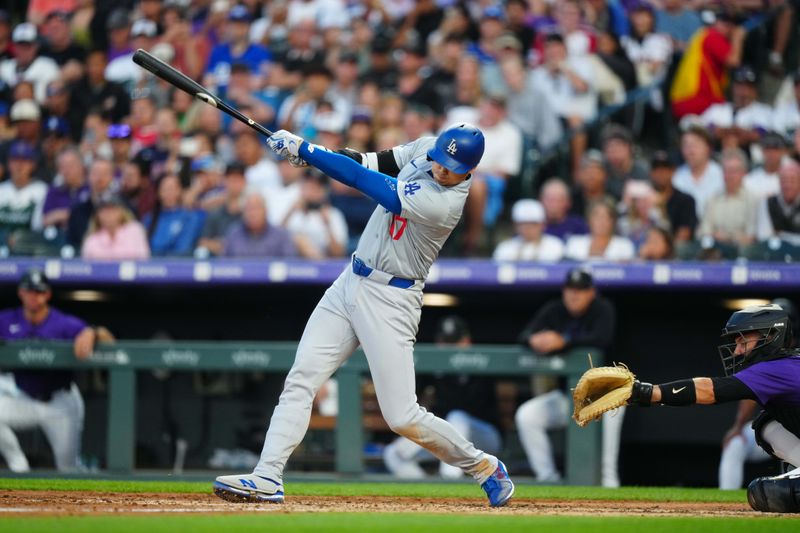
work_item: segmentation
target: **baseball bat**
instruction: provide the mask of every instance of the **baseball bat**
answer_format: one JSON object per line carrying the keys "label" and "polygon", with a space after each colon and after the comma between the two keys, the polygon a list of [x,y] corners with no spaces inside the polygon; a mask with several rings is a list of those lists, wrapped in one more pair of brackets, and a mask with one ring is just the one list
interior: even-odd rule
{"label": "baseball bat", "polygon": [[267,137],[273,136],[273,132],[240,112],[219,98],[213,95],[205,88],[181,72],[142,49],[138,49],[133,56],[133,62],[155,75],[187,93],[217,108],[240,121]]}

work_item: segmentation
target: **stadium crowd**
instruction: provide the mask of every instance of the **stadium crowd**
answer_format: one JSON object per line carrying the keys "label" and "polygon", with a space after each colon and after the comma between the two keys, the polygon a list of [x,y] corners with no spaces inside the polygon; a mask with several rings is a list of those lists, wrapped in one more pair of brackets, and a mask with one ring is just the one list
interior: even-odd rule
{"label": "stadium crowd", "polygon": [[140,47],[178,68],[269,129],[288,129],[331,149],[384,150],[460,121],[475,123],[486,135],[486,153],[476,170],[464,219],[442,253],[453,257],[482,256],[507,261],[714,259],[793,260],[800,259],[800,85],[797,2],[790,0],[504,0],[203,0],[33,1],[0,13],[0,255],[46,255],[103,260],[157,257],[341,257],[351,252],[375,205],[372,200],[313,171],[273,159],[261,137],[241,123],[146,73],[130,60]]}

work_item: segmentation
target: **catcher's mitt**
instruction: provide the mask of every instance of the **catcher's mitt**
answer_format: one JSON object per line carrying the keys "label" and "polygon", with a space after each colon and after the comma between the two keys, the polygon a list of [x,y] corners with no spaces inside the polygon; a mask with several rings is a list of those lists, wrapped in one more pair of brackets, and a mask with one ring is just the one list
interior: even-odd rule
{"label": "catcher's mitt", "polygon": [[573,418],[579,426],[583,427],[593,420],[599,419],[602,414],[610,410],[626,405],[632,393],[635,376],[625,365],[620,365],[590,368],[581,377],[573,392],[574,409]]}

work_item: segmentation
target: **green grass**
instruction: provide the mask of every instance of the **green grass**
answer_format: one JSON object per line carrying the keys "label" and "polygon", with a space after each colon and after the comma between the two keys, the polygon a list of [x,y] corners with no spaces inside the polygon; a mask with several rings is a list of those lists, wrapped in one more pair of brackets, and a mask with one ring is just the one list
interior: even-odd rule
{"label": "green grass", "polygon": [[[617,489],[607,489],[594,487],[550,486],[517,484],[515,497],[538,499],[591,499],[657,501],[734,502],[743,502],[746,498],[744,490],[734,491],[721,491],[714,489],[667,487],[625,487]],[[476,485],[468,483],[370,483],[318,483],[298,482],[286,484],[287,498],[293,495],[344,496],[359,496],[363,495],[434,498],[483,497],[483,493]],[[80,490],[136,493],[147,492],[192,493],[210,493],[211,482],[178,482],[46,479],[0,478],[0,490]]]}
{"label": "green grass", "polygon": [[277,514],[273,515],[133,516],[118,517],[108,516],[0,519],[0,531],[32,533],[43,532],[55,532],[122,533],[146,531],[150,533],[189,531],[193,533],[217,533],[230,531],[311,532],[335,532],[356,533],[366,531],[406,533],[421,531],[441,533],[473,531],[506,533],[524,531],[569,533],[642,532],[652,533],[713,532],[736,533],[764,533],[797,532],[797,520],[774,518],[756,518],[738,519],[718,518],[700,519],[667,517],[655,518],[615,517],[512,516],[499,514],[464,516],[455,515],[403,514],[311,513],[295,515]]}

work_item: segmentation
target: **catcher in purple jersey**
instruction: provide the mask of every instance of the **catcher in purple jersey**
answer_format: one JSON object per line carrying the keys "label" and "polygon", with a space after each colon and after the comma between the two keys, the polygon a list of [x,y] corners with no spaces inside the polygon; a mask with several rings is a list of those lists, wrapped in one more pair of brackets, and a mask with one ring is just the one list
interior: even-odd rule
{"label": "catcher in purple jersey", "polygon": [[725,325],[719,350],[726,377],[698,377],[657,385],[635,381],[629,403],[644,406],[655,404],[678,406],[697,404],[711,404],[749,399],[756,401],[764,410],[752,423],[757,442],[765,451],[788,464],[790,470],[783,475],[757,478],[748,486],[748,500],[753,509],[766,512],[800,513],[800,409],[800,350],[791,349],[793,338],[791,322],[787,312],[777,304],[748,307],[733,314]]}

